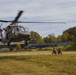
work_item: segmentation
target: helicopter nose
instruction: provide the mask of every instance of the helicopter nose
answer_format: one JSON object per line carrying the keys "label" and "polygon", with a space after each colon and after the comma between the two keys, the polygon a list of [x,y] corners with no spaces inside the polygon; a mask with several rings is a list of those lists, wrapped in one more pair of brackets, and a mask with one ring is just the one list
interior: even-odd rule
{"label": "helicopter nose", "polygon": [[23,32],[25,33],[19,33],[19,37],[27,40],[30,40],[30,35],[31,34],[27,33]]}

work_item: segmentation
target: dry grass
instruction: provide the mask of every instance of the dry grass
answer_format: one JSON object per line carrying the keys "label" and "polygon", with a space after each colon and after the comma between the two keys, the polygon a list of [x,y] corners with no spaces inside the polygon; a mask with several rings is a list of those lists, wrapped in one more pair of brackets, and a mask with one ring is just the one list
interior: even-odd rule
{"label": "dry grass", "polygon": [[[45,55],[44,52],[42,56],[42,54],[37,55],[39,54],[35,55],[37,54],[33,55],[34,54],[28,55],[23,55],[25,54],[21,55],[16,55],[18,56],[14,55],[13,56],[9,55],[11,56],[6,55],[4,57],[4,55],[2,56],[1,54],[0,59],[0,75],[76,75],[76,54],[74,52],[70,53],[72,52],[67,53],[69,52],[65,53],[62,55],[52,55],[48,53],[48,54],[46,53]],[[15,54],[13,53],[2,53],[5,54]],[[20,53],[19,51],[17,54]]]}

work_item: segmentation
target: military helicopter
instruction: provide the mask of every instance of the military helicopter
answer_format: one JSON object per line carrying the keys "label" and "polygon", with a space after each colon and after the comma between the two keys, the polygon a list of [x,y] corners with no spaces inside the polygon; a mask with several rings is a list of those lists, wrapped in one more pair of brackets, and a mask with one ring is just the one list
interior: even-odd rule
{"label": "military helicopter", "polygon": [[[0,40],[1,42],[6,43],[7,43],[8,46],[10,46],[10,43],[13,42],[19,42],[24,40],[25,42],[26,47],[28,45],[27,41],[31,40],[30,39],[30,33],[28,28],[24,28],[23,26],[18,25],[18,23],[55,23],[53,22],[26,22],[18,21],[18,20],[22,14],[23,12],[24,11],[19,11],[19,12],[13,21],[1,20],[0,21],[1,22],[5,22],[6,23],[10,22],[10,26],[9,24],[6,28],[1,29],[2,23],[0,26],[0,38],[1,36]],[[65,23],[63,22],[54,22],[57,23]],[[4,32],[4,33],[3,34],[3,32]],[[5,37],[4,38],[4,36],[5,36]]]}
{"label": "military helicopter", "polygon": [[[0,40],[1,42],[6,43],[7,43],[8,46],[10,46],[10,43],[13,42],[18,42],[24,40],[25,41],[25,45],[27,45],[27,42],[30,38],[30,33],[28,28],[24,28],[23,26],[19,26],[18,23],[24,23],[19,21],[18,20],[22,14],[23,12],[24,11],[19,11],[18,15],[16,17],[13,21],[1,20],[0,21],[1,22],[7,22],[5,23],[10,22],[12,23],[5,28],[1,29],[2,24],[1,23],[0,30],[0,38],[1,36]],[[5,33],[2,33],[3,32]],[[5,37],[4,38],[4,36],[5,36]]]}

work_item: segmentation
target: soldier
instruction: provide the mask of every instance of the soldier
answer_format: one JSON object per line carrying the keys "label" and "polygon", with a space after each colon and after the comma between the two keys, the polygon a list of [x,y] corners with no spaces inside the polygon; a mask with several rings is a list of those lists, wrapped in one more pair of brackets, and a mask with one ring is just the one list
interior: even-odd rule
{"label": "soldier", "polygon": [[62,56],[62,53],[59,47],[58,50],[58,55],[61,54]]}
{"label": "soldier", "polygon": [[57,54],[55,48],[53,47],[52,55],[55,54],[56,55]]}

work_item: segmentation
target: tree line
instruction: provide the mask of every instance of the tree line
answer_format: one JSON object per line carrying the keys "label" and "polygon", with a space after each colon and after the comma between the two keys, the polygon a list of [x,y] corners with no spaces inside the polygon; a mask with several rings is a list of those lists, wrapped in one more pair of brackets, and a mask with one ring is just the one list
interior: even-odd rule
{"label": "tree line", "polygon": [[30,39],[31,39],[29,43],[38,44],[45,43],[49,43],[62,42],[70,42],[75,48],[76,42],[76,27],[72,27],[74,28],[70,28],[66,30],[61,34],[63,35],[58,35],[58,37],[57,37],[53,34],[47,34],[49,35],[43,38],[41,37],[43,36],[39,36],[41,35],[37,32],[33,31],[30,32],[31,36],[30,34]]}

